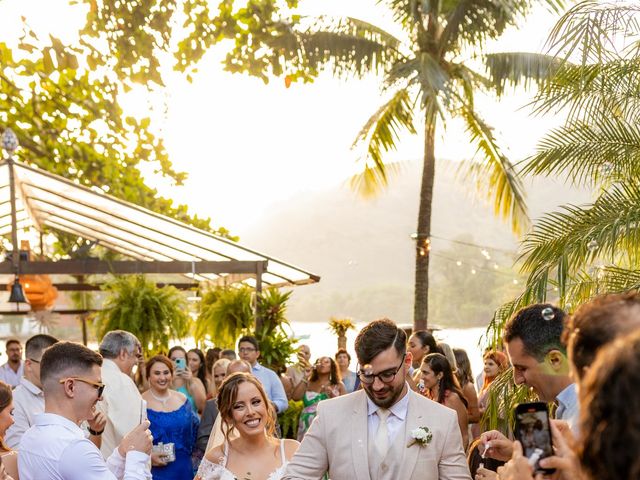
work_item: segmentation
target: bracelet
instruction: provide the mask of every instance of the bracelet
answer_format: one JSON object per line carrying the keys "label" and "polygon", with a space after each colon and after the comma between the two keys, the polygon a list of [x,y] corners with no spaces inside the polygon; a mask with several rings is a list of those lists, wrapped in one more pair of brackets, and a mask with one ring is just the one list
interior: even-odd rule
{"label": "bracelet", "polygon": [[88,426],[88,430],[90,434],[96,436],[100,436],[104,431],[104,429],[98,432],[93,430],[89,427]]}

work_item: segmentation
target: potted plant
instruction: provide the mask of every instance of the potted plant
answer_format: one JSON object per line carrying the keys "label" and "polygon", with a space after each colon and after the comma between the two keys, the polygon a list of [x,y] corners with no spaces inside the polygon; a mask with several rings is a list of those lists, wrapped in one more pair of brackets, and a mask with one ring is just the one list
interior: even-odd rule
{"label": "potted plant", "polygon": [[107,282],[102,289],[108,294],[103,309],[95,315],[95,328],[99,339],[110,330],[120,329],[128,331],[137,336],[141,343],[145,356],[155,352],[168,350],[170,340],[187,336],[190,332],[191,320],[187,312],[187,301],[176,288],[169,286],[158,288],[155,283],[141,275],[116,277],[111,281]]}
{"label": "potted plant", "polygon": [[346,349],[347,344],[346,333],[348,330],[357,328],[351,318],[342,318],[332,317],[329,322],[329,328],[338,338],[338,349]]}

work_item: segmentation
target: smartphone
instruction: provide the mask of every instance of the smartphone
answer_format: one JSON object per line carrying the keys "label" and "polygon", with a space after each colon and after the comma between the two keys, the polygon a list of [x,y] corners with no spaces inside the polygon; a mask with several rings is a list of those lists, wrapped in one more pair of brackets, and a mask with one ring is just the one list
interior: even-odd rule
{"label": "smartphone", "polygon": [[547,404],[542,402],[533,402],[520,404],[515,408],[515,437],[521,444],[523,449],[523,453],[529,460],[536,473],[550,474],[555,472],[555,469],[544,469],[539,466],[539,460],[553,455],[553,451],[551,439],[551,434]]}
{"label": "smartphone", "polygon": [[139,421],[140,425],[143,421],[147,420],[147,402],[143,399],[141,400],[140,409],[140,419]]}
{"label": "smartphone", "polygon": [[183,358],[177,358],[175,361],[176,368],[179,369],[186,370],[186,360]]}

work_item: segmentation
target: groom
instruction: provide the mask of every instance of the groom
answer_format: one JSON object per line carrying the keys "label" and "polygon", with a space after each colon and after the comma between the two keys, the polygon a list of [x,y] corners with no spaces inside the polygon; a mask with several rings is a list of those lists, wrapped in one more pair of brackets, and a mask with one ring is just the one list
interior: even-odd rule
{"label": "groom", "polygon": [[411,365],[411,354],[406,352],[406,334],[388,319],[373,321],[361,331],[356,339],[355,348],[359,363],[359,376],[363,389],[348,395],[319,403],[317,416],[287,468],[283,480],[319,480],[328,471],[330,480],[471,480],[461,441],[461,436],[455,411],[427,399],[409,389],[405,377]]}

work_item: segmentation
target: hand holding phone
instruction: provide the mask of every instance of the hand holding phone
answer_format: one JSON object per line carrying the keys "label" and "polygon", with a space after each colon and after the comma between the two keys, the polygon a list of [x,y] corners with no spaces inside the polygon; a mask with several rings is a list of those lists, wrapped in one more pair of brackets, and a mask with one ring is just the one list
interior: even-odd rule
{"label": "hand holding phone", "polygon": [[177,358],[175,361],[176,369],[181,370],[185,370],[186,368],[186,360],[183,358]]}
{"label": "hand holding phone", "polygon": [[539,466],[539,461],[553,455],[553,452],[547,404],[542,402],[534,402],[532,403],[524,403],[517,406],[515,410],[516,424],[514,433],[516,438],[521,444],[523,453],[536,473],[540,472],[546,474],[554,473],[556,469],[545,469]]}

